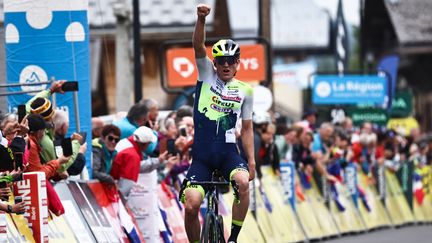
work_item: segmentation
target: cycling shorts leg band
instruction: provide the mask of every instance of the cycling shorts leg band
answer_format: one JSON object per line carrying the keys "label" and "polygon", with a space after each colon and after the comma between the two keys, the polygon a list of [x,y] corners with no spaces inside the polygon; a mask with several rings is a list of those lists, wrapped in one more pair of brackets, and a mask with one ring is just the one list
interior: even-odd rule
{"label": "cycling shorts leg band", "polygon": [[235,169],[230,172],[229,179],[230,181],[233,180],[233,177],[235,173],[242,171],[247,173],[249,177],[249,171],[247,169],[243,168],[237,168]]}
{"label": "cycling shorts leg band", "polygon": [[203,187],[199,185],[190,185],[190,182],[188,182],[188,184],[185,189],[184,188],[183,195],[181,197],[181,202],[184,203],[185,203],[186,200],[185,195],[187,190],[196,190],[201,193],[202,198],[206,197],[205,196],[205,192]]}

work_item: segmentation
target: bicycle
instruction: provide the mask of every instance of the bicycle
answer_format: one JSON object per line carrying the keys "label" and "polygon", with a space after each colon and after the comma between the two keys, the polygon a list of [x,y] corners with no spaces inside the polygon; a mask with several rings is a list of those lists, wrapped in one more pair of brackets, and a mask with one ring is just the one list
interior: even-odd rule
{"label": "bicycle", "polygon": [[235,181],[231,180],[230,182],[217,180],[221,176],[217,176],[217,172],[213,172],[212,181],[205,181],[201,182],[195,181],[189,181],[185,179],[182,184],[182,188],[180,192],[181,196],[187,185],[194,186],[202,186],[207,192],[205,196],[207,200],[207,209],[205,215],[203,227],[200,240],[201,243],[225,243],[224,233],[223,218],[218,211],[218,201],[219,189],[223,187],[232,186],[234,193],[235,199],[237,202],[239,197],[238,192],[238,187]]}

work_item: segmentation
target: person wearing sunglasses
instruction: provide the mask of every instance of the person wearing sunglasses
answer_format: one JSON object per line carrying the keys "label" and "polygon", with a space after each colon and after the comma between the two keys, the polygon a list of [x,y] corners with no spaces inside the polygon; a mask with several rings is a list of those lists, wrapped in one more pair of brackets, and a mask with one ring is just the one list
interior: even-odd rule
{"label": "person wearing sunglasses", "polygon": [[103,126],[100,138],[96,138],[92,140],[93,162],[93,178],[98,180],[103,183],[110,185],[115,185],[115,180],[111,177],[110,173],[113,161],[117,153],[115,149],[116,145],[120,141],[121,133],[120,129],[117,126],[110,124]]}
{"label": "person wearing sunglasses", "polygon": [[[233,203],[233,216],[231,232],[228,242],[237,242],[237,238],[248,210],[249,200],[249,181],[255,178],[255,163],[252,118],[253,90],[251,86],[235,78],[236,73],[240,63],[240,46],[234,41],[230,39],[223,39],[214,44],[211,50],[213,61],[207,56],[205,41],[205,20],[211,10],[209,6],[200,3],[197,7],[197,19],[192,39],[198,73],[198,79],[196,87],[193,116],[194,120],[194,131],[193,160],[186,179],[198,181],[210,181],[213,170],[218,169],[227,181],[235,180],[239,188],[240,203]],[[198,214],[204,195],[204,189],[188,186],[185,190],[185,228],[190,242],[198,242],[200,238],[200,226]],[[241,138],[247,161],[241,157],[237,149],[236,124],[239,119],[242,123]]]}

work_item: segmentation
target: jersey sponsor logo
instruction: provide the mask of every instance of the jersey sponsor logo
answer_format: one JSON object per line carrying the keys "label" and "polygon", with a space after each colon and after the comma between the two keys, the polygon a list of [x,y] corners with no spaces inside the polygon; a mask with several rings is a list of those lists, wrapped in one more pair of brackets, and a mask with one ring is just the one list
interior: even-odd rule
{"label": "jersey sponsor logo", "polygon": [[230,108],[226,108],[220,107],[215,104],[211,104],[210,106],[212,109],[217,111],[220,112],[228,113],[232,111],[232,109]]}
{"label": "jersey sponsor logo", "polygon": [[223,95],[219,92],[212,87],[214,86],[210,87],[210,91],[211,91],[221,98],[222,100],[238,102],[241,102],[241,97],[236,96],[234,97],[227,96]]}
{"label": "jersey sponsor logo", "polygon": [[212,99],[213,102],[218,105],[223,107],[232,108],[234,107],[234,103],[227,102],[219,100],[217,96],[213,96]]}
{"label": "jersey sponsor logo", "polygon": [[[228,93],[226,94],[230,96],[237,95],[238,94],[238,90],[230,90],[225,93]],[[238,98],[237,96],[236,98]]]}
{"label": "jersey sponsor logo", "polygon": [[223,89],[223,88],[225,85],[223,81],[221,81],[218,77],[216,80],[216,84],[218,89]]}

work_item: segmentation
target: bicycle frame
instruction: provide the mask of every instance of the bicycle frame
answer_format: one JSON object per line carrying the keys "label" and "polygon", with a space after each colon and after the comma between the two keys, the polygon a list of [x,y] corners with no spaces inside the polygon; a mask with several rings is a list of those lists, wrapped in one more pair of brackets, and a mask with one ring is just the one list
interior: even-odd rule
{"label": "bicycle frame", "polygon": [[228,186],[231,184],[228,182],[220,182],[216,181],[204,182],[197,182],[191,181],[191,185],[198,185],[202,186],[208,190],[205,196],[207,200],[207,209],[205,214],[204,223],[201,235],[200,242],[205,243],[225,243],[223,223],[223,218],[219,214],[218,207],[219,197],[219,187],[224,186]]}

